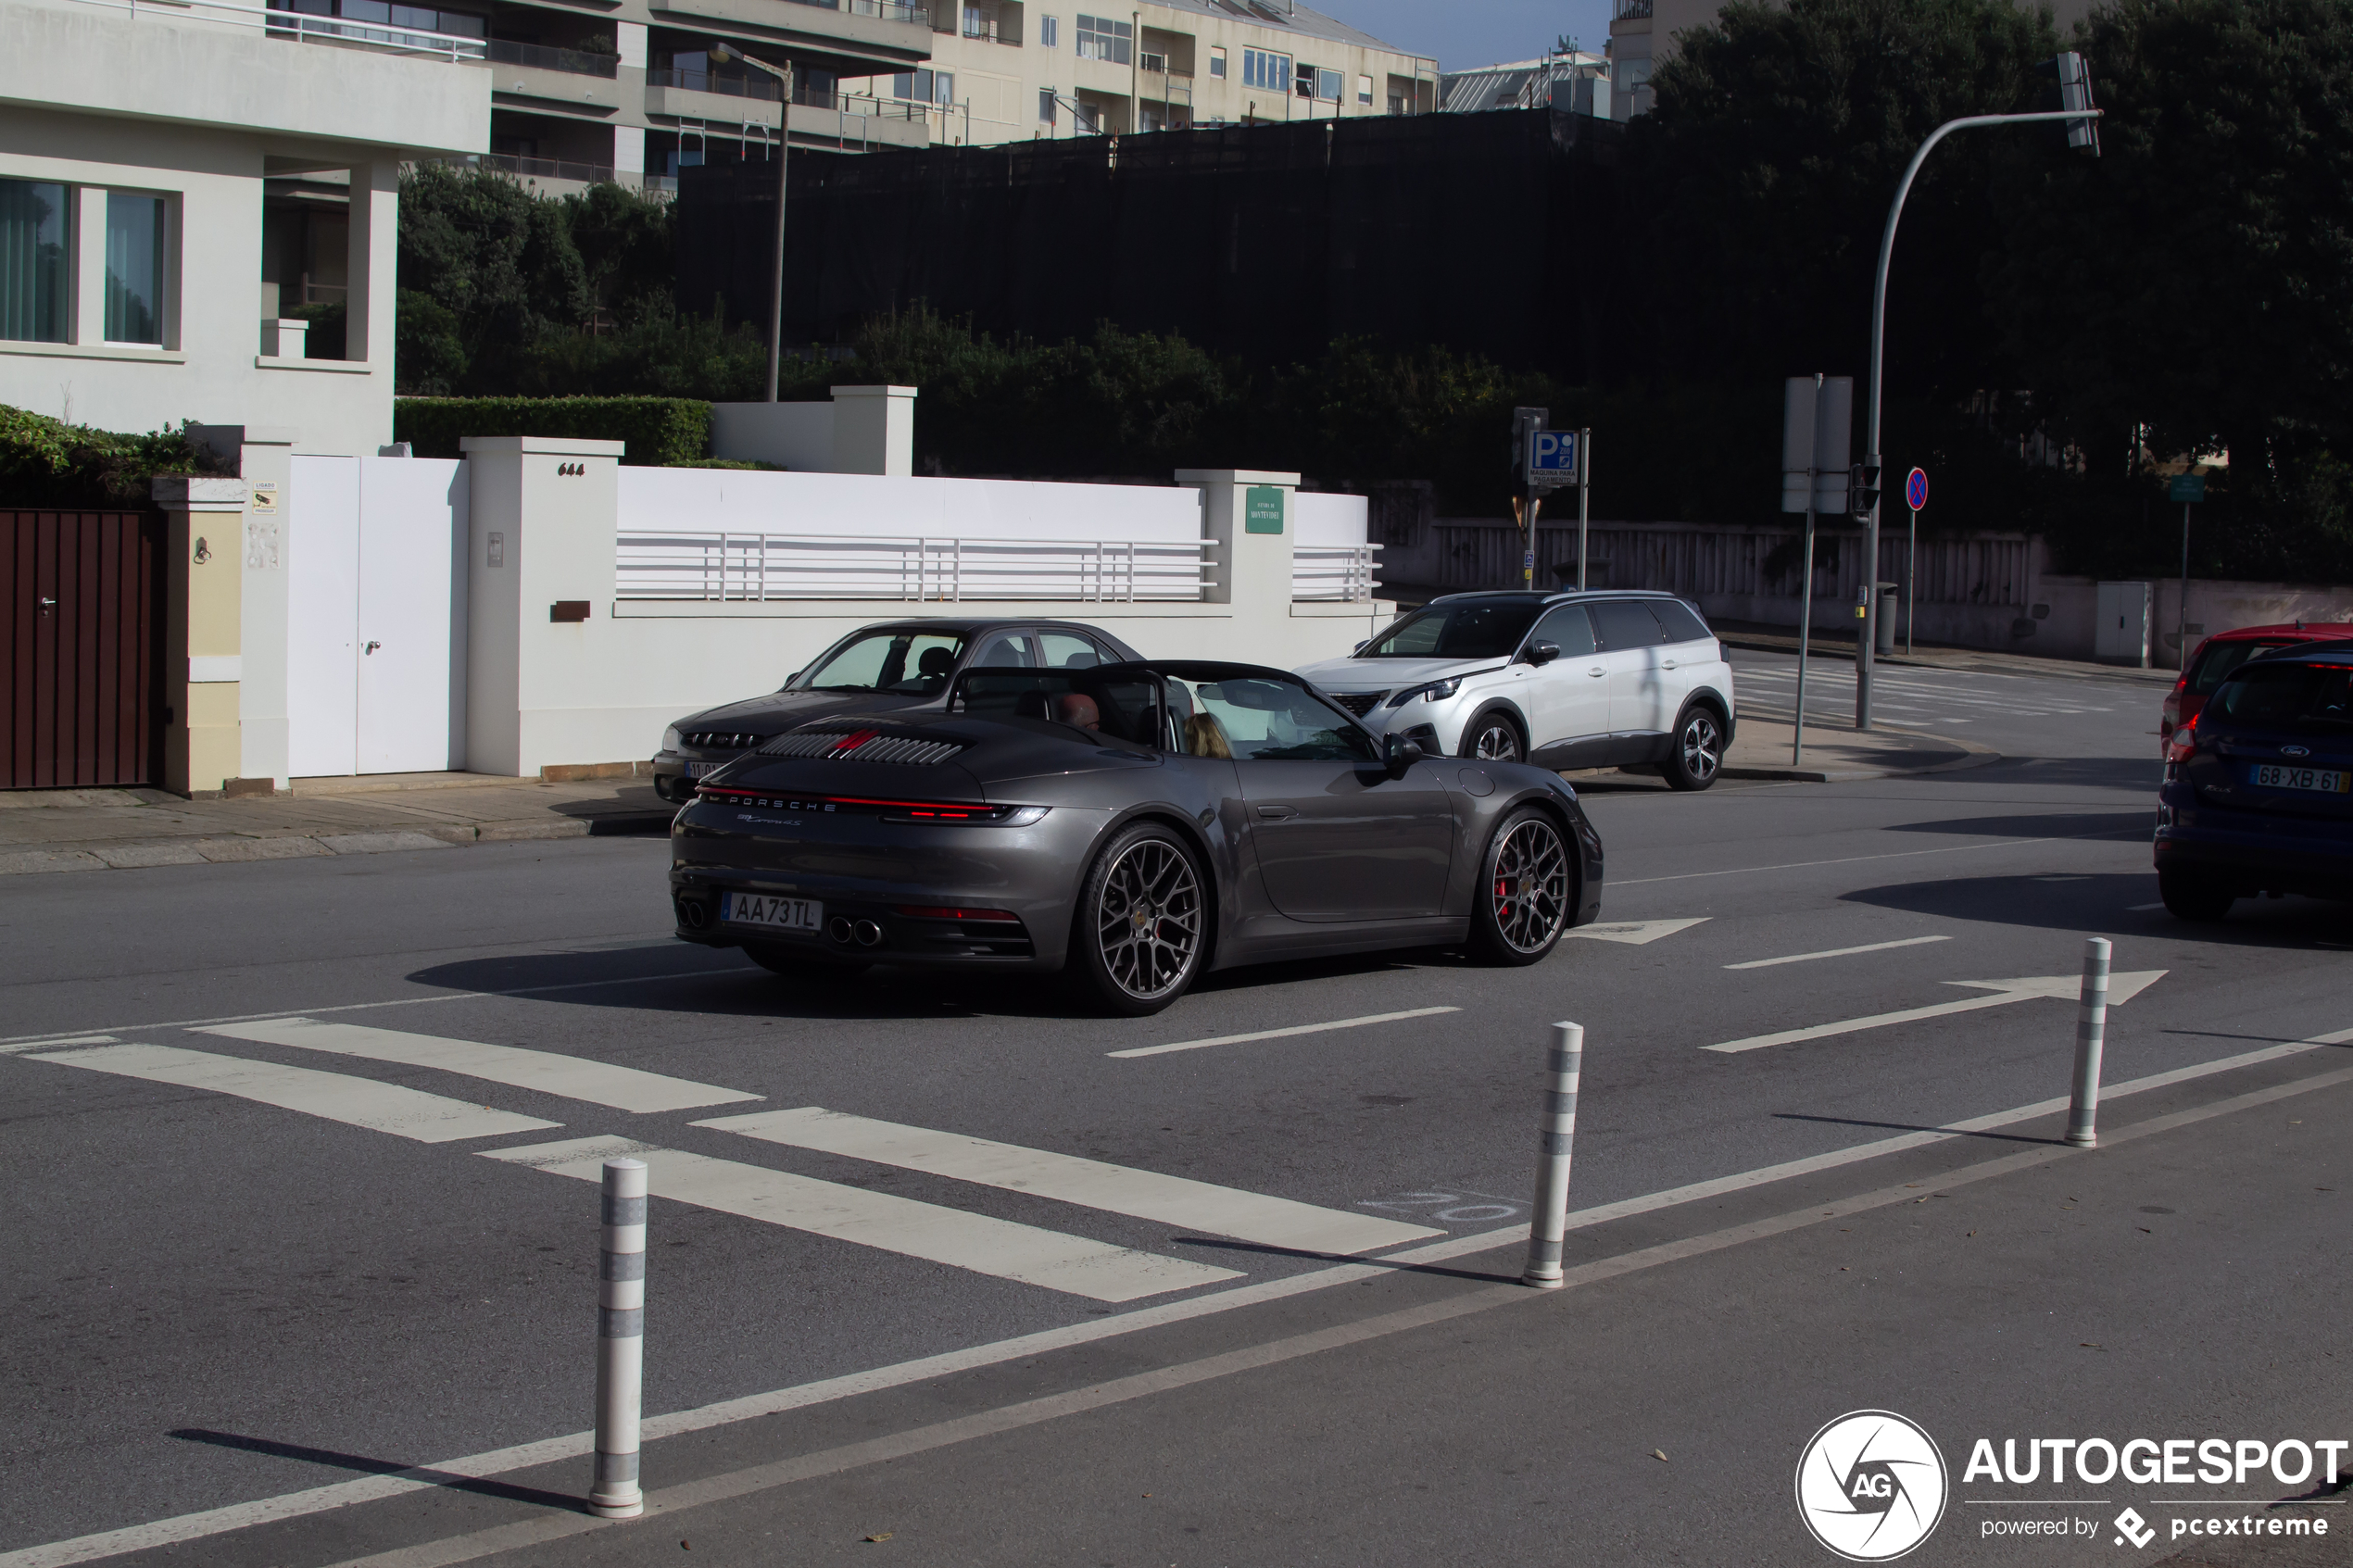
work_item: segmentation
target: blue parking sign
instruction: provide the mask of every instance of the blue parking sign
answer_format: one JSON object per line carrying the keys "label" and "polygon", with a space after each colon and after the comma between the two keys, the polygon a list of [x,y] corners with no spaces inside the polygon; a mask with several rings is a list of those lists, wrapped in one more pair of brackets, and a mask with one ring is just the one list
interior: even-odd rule
{"label": "blue parking sign", "polygon": [[1527,470],[1531,476],[1548,475],[1573,479],[1579,472],[1578,449],[1578,432],[1539,430],[1530,433]]}

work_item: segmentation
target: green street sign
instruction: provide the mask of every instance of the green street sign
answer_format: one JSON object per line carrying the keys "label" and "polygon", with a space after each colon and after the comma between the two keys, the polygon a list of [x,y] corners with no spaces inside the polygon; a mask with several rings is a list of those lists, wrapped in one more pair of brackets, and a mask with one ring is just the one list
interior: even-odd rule
{"label": "green street sign", "polygon": [[2172,477],[2168,490],[2171,502],[2182,504],[2203,504],[2206,499],[2206,482],[2203,476],[2192,473],[2183,473]]}
{"label": "green street sign", "polygon": [[1284,531],[1284,491],[1278,486],[1251,486],[1245,492],[1245,532],[1253,534],[1281,534]]}

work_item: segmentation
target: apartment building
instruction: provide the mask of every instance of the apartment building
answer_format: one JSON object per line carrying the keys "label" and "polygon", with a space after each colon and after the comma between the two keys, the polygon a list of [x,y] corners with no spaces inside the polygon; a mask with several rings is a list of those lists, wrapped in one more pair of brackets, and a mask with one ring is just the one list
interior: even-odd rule
{"label": "apartment building", "polygon": [[189,420],[292,430],[310,451],[372,452],[392,429],[396,181],[402,161],[481,150],[489,135],[489,107],[479,44],[427,31],[353,35],[312,29],[311,19],[238,0],[130,5],[123,0],[12,0],[0,9],[0,402],[116,431],[147,431]]}
{"label": "apartment building", "polygon": [[1438,65],[1290,0],[1099,0],[1114,9],[1096,12],[1048,0],[933,0],[932,25],[937,32],[928,67],[873,80],[875,95],[883,101],[931,106],[946,114],[935,122],[934,144],[987,144],[1077,135],[1433,112],[1438,103]]}

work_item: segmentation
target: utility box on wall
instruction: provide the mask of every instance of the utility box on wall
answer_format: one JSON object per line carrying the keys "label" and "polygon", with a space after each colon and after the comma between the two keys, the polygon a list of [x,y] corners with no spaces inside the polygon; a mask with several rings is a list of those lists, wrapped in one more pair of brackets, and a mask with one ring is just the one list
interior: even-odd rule
{"label": "utility box on wall", "polygon": [[2095,629],[2095,659],[2101,662],[2145,668],[2149,667],[2152,599],[2151,585],[2145,582],[2100,582],[2096,586],[2096,616]]}

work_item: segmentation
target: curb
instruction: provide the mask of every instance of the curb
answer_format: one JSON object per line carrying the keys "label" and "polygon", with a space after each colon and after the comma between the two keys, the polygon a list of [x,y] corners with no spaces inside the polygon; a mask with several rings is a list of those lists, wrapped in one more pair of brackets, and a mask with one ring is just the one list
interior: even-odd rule
{"label": "curb", "polygon": [[0,876],[259,861],[447,848],[485,844],[547,841],[649,833],[669,826],[671,814],[632,813],[590,820],[442,825],[369,832],[239,837],[189,837],[82,847],[30,847],[0,851]]}
{"label": "curb", "polygon": [[[1719,777],[1759,781],[1810,783],[1845,782],[1927,775],[1966,771],[2004,760],[2001,753],[1972,742],[1947,737],[1920,734],[1919,738],[1933,740],[1962,750],[1963,755],[1951,760],[1913,768],[1820,770],[1804,768],[1739,767],[1728,765],[1719,769]],[[1878,731],[1886,734],[1913,734],[1913,732]]]}

